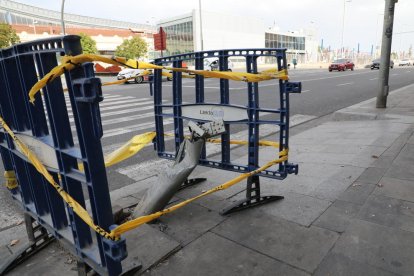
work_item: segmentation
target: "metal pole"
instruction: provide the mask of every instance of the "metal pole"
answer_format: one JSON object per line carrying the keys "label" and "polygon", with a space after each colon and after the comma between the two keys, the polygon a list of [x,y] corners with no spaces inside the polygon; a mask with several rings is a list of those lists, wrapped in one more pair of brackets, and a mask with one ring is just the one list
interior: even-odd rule
{"label": "metal pole", "polygon": [[342,29],[341,46],[341,58],[344,58],[344,34],[345,20],[346,4],[346,0],[344,0],[343,5],[343,12]]}
{"label": "metal pole", "polygon": [[64,8],[65,0],[62,0],[61,9],[61,27],[63,35],[66,35],[65,29],[64,16]]}
{"label": "metal pole", "polygon": [[202,11],[201,0],[199,0],[199,11],[200,25],[200,29],[201,45],[201,51],[205,50],[204,49],[203,44],[203,38],[202,23]]}
{"label": "metal pole", "polygon": [[384,22],[383,29],[382,39],[381,54],[380,69],[379,76],[379,86],[376,103],[376,108],[386,108],[387,101],[387,97],[389,92],[389,78],[390,60],[392,40],[393,27],[395,4],[399,0],[385,0]]}

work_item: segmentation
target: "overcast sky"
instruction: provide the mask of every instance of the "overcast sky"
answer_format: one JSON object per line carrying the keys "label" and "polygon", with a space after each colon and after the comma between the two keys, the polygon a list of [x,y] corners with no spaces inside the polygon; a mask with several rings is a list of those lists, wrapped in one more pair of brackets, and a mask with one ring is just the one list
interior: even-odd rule
{"label": "overcast sky", "polygon": [[[274,23],[279,26],[281,31],[291,31],[313,26],[318,29],[319,37],[324,40],[324,46],[339,47],[341,43],[342,25],[344,0],[260,0],[256,1],[238,0],[202,0],[202,10],[254,17],[263,20],[266,26],[271,27]],[[155,24],[158,20],[187,13],[198,8],[198,0],[157,0],[149,1],[127,0],[65,0],[65,12],[83,15],[140,23],[150,23]],[[367,52],[371,51],[371,46],[378,43],[381,35],[385,0],[346,0],[346,7],[344,41],[344,45],[356,49],[359,42],[361,51]],[[399,0],[396,6],[394,29],[393,50],[408,50],[409,46],[414,44],[414,0]],[[61,0],[13,0],[23,3],[54,10],[60,10]],[[402,32],[411,32],[406,34],[397,34]]]}

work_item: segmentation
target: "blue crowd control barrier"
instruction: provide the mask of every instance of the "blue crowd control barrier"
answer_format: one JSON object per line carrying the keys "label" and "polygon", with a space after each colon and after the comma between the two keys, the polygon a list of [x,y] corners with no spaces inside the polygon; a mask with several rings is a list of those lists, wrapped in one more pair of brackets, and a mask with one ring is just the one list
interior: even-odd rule
{"label": "blue crowd control barrier", "polygon": [[[58,64],[60,56],[81,54],[80,38],[76,36],[66,36],[52,39],[40,40],[16,45],[0,51],[0,115],[16,134],[31,142],[31,149],[38,154],[37,146],[43,152],[48,152],[47,169],[66,192],[85,208],[89,209],[94,222],[108,232],[114,223],[101,143],[102,131],[99,102],[103,100],[100,79],[94,77],[93,67],[91,63],[84,64],[65,74],[65,78],[51,82],[36,95],[35,105],[29,103],[28,92],[36,82]],[[43,227],[90,268],[102,275],[119,275],[122,271],[121,260],[127,256],[125,239],[110,241],[95,232],[68,207],[56,191],[33,166],[24,155],[19,152],[10,136],[3,129],[0,133],[0,150],[5,170],[14,170],[19,184],[12,192],[14,198],[22,204],[24,211]],[[62,80],[66,81],[68,93],[63,92]],[[70,125],[69,114],[73,115],[75,127]],[[78,162],[83,164],[84,170],[79,170]],[[89,195],[89,205],[85,199],[85,194]]]}
{"label": "blue crowd control barrier", "polygon": [[[259,168],[259,147],[260,127],[265,124],[275,126],[278,133],[275,140],[279,142],[279,151],[289,148],[289,93],[301,93],[301,83],[279,79],[274,85],[274,95],[278,97],[274,102],[266,103],[266,107],[260,107],[259,83],[246,83],[245,89],[230,90],[231,81],[224,79],[219,79],[219,90],[216,92],[210,89],[206,93],[205,78],[199,75],[195,76],[194,85],[194,92],[183,94],[183,82],[182,73],[173,71],[172,90],[172,102],[166,101],[165,95],[171,92],[162,84],[162,70],[154,70],[154,77],[152,90],[154,94],[155,121],[157,134],[155,144],[158,155],[163,158],[174,159],[180,145],[184,138],[184,125],[183,121],[187,119],[202,122],[210,121],[216,119],[223,119],[227,132],[221,136],[221,156],[217,159],[209,158],[209,152],[204,148],[199,161],[200,165],[242,173]],[[276,62],[276,69],[280,71],[287,70],[286,49],[232,49],[226,50],[197,52],[160,58],[153,61],[157,65],[170,65],[181,68],[184,61],[188,63],[194,63],[197,70],[204,70],[204,60],[214,58],[218,60],[218,71],[228,71],[229,58],[245,59],[245,71],[249,73],[258,73],[258,57],[273,57]],[[276,169],[269,169],[250,177],[247,182],[246,198],[222,212],[228,213],[267,202],[284,198],[280,196],[268,196],[264,197],[260,195],[260,176],[279,179],[283,179],[289,174],[298,172],[298,166],[287,161],[278,165]],[[230,149],[230,137],[233,129],[247,129],[248,135],[248,159],[245,164],[234,163]],[[168,150],[165,134],[166,130],[166,120],[173,120],[174,146]],[[234,101],[235,97],[230,93],[237,93],[246,102]],[[269,119],[264,114],[274,118]],[[190,81],[186,82],[187,87]]]}

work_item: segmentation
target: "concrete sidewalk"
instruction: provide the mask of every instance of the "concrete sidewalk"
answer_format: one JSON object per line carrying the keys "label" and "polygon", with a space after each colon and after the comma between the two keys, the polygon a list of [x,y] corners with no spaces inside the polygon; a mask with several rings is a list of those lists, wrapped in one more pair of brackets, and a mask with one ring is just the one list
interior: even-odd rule
{"label": "concrete sidewalk", "polygon": [[[154,224],[146,225],[128,233],[126,237],[134,240],[136,247],[128,250],[137,252],[144,267],[143,273],[150,275],[414,275],[414,84],[389,94],[388,109],[377,110],[373,99],[339,111],[328,117],[303,124],[292,129],[289,160],[300,164],[299,175],[291,175],[283,181],[262,178],[262,193],[284,195],[284,200],[225,216],[219,215],[219,211],[233,202],[244,197],[245,182],[226,190],[213,194],[162,218]],[[54,244],[13,270],[9,275],[69,275],[77,273],[73,258]],[[206,182],[179,192],[173,200],[177,201],[194,196],[234,177],[235,173],[201,167],[194,172],[193,177],[208,177]],[[154,172],[140,176],[136,183],[111,193],[113,204],[126,208],[136,204],[145,189],[155,181]],[[23,239],[24,232],[18,216],[12,215],[8,226],[0,228],[1,256],[6,256],[15,248],[9,243],[13,239]],[[275,158],[275,152],[266,148],[261,151],[261,164]],[[245,150],[241,147],[233,150],[233,156],[237,156],[245,163],[247,159]]]}

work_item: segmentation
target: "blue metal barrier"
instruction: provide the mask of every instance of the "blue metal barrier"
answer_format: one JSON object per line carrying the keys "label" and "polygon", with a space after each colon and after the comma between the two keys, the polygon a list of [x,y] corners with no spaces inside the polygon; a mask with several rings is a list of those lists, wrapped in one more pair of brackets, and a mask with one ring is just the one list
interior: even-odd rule
{"label": "blue metal barrier", "polygon": [[[53,153],[48,156],[56,166],[49,166],[48,170],[54,177],[57,183],[81,205],[86,208],[85,194],[88,194],[91,216],[95,223],[107,231],[114,223],[101,143],[102,131],[99,102],[103,100],[100,79],[94,77],[93,67],[90,62],[64,74],[68,91],[66,100],[60,77],[50,83],[36,95],[35,106],[28,102],[28,91],[36,82],[58,64],[61,55],[79,55],[82,51],[79,36],[66,36],[20,44],[0,51],[0,114],[15,133],[25,137],[37,145],[51,149]],[[0,150],[5,170],[14,170],[19,184],[12,192],[14,198],[22,203],[24,210],[42,226],[62,243],[83,262],[101,275],[118,275],[122,272],[121,260],[127,256],[125,240],[111,241],[92,231],[65,203],[59,195],[16,148],[10,136],[2,130],[0,136]],[[75,126],[71,126],[69,114],[73,115]],[[79,170],[77,162],[83,163],[84,171]]]}
{"label": "blue metal barrier", "polygon": [[[159,157],[170,159],[174,158],[184,137],[184,129],[183,120],[188,119],[201,122],[217,119],[224,119],[227,132],[221,136],[221,153],[220,160],[215,160],[208,158],[209,153],[204,148],[199,161],[200,165],[242,173],[254,170],[259,167],[259,146],[260,126],[265,124],[277,126],[279,134],[277,139],[280,151],[289,147],[289,93],[301,93],[301,83],[278,80],[279,92],[275,83],[274,91],[279,97],[279,102],[274,101],[274,108],[261,108],[259,102],[259,83],[246,83],[247,100],[245,105],[233,104],[230,100],[230,80],[220,79],[219,96],[219,102],[206,101],[207,94],[204,86],[205,78],[199,75],[195,76],[195,81],[194,97],[194,101],[189,103],[183,103],[183,94],[182,73],[173,71],[172,94],[172,103],[164,103],[166,93],[163,89],[162,78],[162,70],[154,70],[154,104],[156,129],[157,133],[155,144]],[[249,73],[258,73],[258,57],[274,57],[279,71],[287,68],[286,49],[233,49],[227,50],[198,52],[161,58],[154,60],[155,65],[166,65],[171,64],[175,67],[182,68],[183,61],[194,62],[196,70],[204,70],[204,59],[217,57],[220,71],[228,71],[229,57],[245,58],[245,71]],[[267,202],[284,198],[280,196],[270,196],[264,197],[260,195],[260,176],[279,179],[283,179],[289,174],[298,172],[298,166],[285,161],[274,170],[267,170],[249,178],[247,184],[246,198],[225,210],[223,213],[228,213]],[[247,164],[237,164],[233,162],[230,149],[230,129],[237,125],[245,125],[248,130],[248,157]],[[171,151],[166,150],[166,146],[164,121],[169,118],[173,118],[174,142],[175,146]],[[263,112],[275,115],[279,119],[261,119]],[[240,90],[232,93],[244,93]],[[186,98],[191,98],[187,93]]]}

